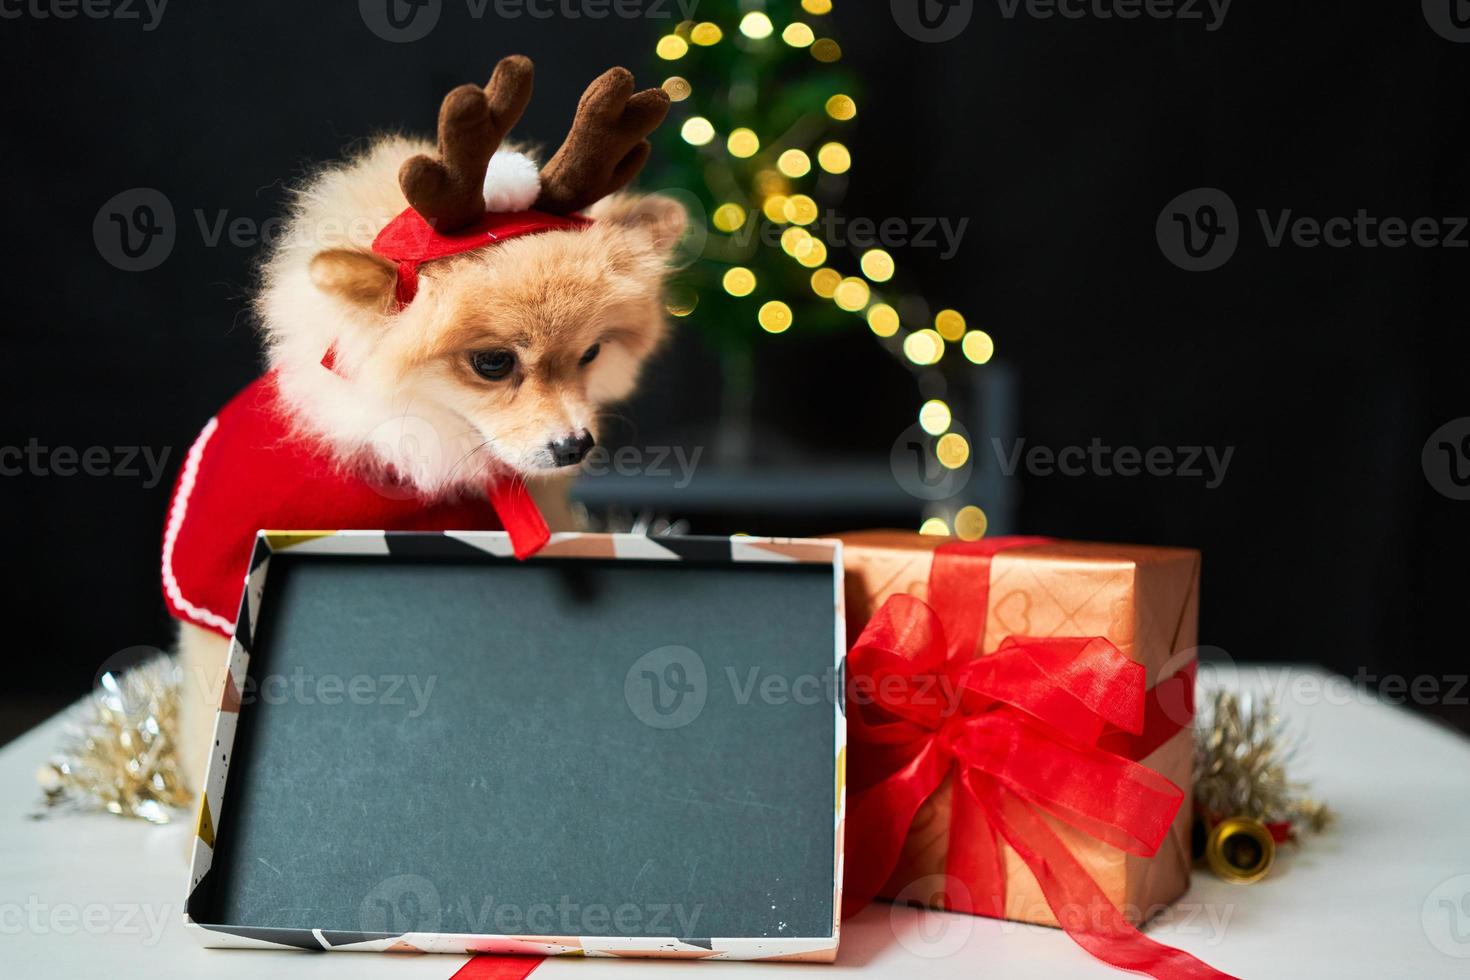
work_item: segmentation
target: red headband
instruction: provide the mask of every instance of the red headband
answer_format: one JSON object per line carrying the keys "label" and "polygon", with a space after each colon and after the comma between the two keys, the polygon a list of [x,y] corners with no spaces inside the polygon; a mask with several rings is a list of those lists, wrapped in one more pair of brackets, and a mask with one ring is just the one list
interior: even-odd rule
{"label": "red headband", "polygon": [[[593,220],[579,215],[561,216],[535,210],[511,212],[487,212],[475,223],[451,233],[437,233],[416,210],[410,206],[383,228],[372,243],[371,250],[397,264],[397,281],[395,289],[396,310],[401,311],[415,298],[418,285],[418,268],[422,263],[491,246],[516,237],[558,230],[581,229],[589,226]],[[335,341],[325,352],[321,361],[322,366],[341,376],[345,376],[338,367]]]}
{"label": "red headband", "polygon": [[379,233],[372,245],[373,251],[397,264],[398,276],[395,294],[399,311],[412,301],[417,291],[419,265],[424,262],[464,253],[499,243],[515,237],[557,230],[583,229],[593,222],[579,215],[562,216],[534,210],[499,213],[488,212],[469,226],[447,233],[437,233],[417,211],[411,207],[402,212]]}

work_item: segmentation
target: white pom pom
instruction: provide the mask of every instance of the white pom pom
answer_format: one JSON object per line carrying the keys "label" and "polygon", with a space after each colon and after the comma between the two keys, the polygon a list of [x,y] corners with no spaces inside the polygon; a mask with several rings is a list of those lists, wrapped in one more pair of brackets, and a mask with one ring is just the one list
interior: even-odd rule
{"label": "white pom pom", "polygon": [[498,151],[492,157],[488,166],[484,186],[484,194],[487,211],[496,213],[513,212],[529,209],[540,194],[539,168],[535,162],[522,153],[510,151]]}

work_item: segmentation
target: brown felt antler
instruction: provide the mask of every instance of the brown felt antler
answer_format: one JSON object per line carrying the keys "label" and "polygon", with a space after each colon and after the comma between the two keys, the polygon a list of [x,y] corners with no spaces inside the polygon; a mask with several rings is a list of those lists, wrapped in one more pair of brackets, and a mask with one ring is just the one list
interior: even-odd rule
{"label": "brown felt antler", "polygon": [[646,138],[663,121],[670,107],[669,95],[657,87],[634,94],[634,76],[626,69],[616,66],[597,78],[581,97],[570,132],[559,150],[540,171],[542,189],[535,206],[545,212],[564,215],[577,212],[625,186],[642,169],[652,148]]}
{"label": "brown felt antler", "polygon": [[484,182],[489,160],[525,110],[532,93],[533,65],[528,57],[513,55],[500,60],[485,88],[468,84],[453,89],[442,102],[438,122],[438,157],[419,155],[407,160],[399,170],[399,184],[412,207],[439,233],[456,230],[479,219],[485,213]]}

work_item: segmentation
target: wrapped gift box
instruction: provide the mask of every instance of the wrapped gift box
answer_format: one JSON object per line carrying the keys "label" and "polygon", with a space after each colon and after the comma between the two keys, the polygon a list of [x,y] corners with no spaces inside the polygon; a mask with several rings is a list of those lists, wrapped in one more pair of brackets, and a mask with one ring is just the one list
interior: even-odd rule
{"label": "wrapped gift box", "polygon": [[844,728],[837,682],[844,653],[840,545],[833,541],[563,534],[528,562],[515,561],[508,536],[498,532],[423,533],[261,532],[245,584],[199,817],[185,922],[207,945],[326,950],[512,953],[831,961],[837,949],[842,853]]}
{"label": "wrapped gift box", "polygon": [[[992,654],[1007,637],[1104,637],[1144,668],[1153,699],[1172,717],[1173,732],[1157,747],[1124,738],[1146,753],[1136,759],[1178,786],[1189,800],[1192,768],[1192,730],[1189,724],[1198,616],[1200,557],[1197,551],[1175,548],[1048,541],[1002,550],[991,557],[984,634],[975,655]],[[1145,920],[1184,894],[1189,880],[1191,807],[1181,805],[1164,841],[1153,858],[1127,853],[1049,816],[1044,817],[1112,903],[1134,922]],[[843,535],[850,643],[888,597],[904,592],[926,600],[935,549],[950,539],[896,531],[867,531]],[[905,842],[898,865],[880,895],[956,907],[956,895],[914,894],[912,884],[946,872],[954,822],[956,789],[952,774],[920,808]],[[1004,918],[1057,926],[1032,872],[1012,848],[1002,843],[1005,871]],[[987,891],[987,882],[966,882],[972,895]],[[982,582],[975,595],[986,595]]]}

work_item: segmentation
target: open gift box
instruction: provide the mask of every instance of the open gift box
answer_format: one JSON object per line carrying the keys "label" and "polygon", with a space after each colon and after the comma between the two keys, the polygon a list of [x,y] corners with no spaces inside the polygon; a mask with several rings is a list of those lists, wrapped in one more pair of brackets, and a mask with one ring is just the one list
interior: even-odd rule
{"label": "open gift box", "polygon": [[841,545],[834,541],[561,534],[529,562],[514,561],[505,533],[260,532],[246,582],[199,815],[185,920],[207,945],[373,951],[477,952],[831,961],[838,943],[844,797],[840,675],[845,650]]}

